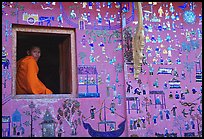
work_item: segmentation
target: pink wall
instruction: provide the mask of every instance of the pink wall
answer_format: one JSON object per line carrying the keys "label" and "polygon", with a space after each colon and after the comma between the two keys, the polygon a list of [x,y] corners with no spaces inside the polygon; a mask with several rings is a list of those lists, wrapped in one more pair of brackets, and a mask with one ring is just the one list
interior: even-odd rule
{"label": "pink wall", "polygon": [[[193,132],[197,137],[198,133],[198,124],[202,125],[202,103],[199,98],[202,94],[202,83],[196,81],[196,68],[195,61],[202,63],[201,57],[197,57],[201,52],[202,48],[202,23],[199,14],[201,14],[201,3],[196,2],[192,3],[188,2],[186,8],[182,9],[178,7],[184,4],[183,2],[176,3],[172,3],[174,10],[174,14],[178,13],[179,18],[173,19],[171,17],[170,3],[158,3],[153,6],[153,11],[160,20],[159,22],[150,21],[145,16],[145,11],[143,11],[144,19],[144,25],[148,26],[149,30],[145,31],[145,44],[144,53],[147,58],[147,63],[142,67],[145,72],[140,74],[139,78],[142,82],[141,87],[131,74],[122,70],[117,74],[116,67],[124,66],[123,50],[119,49],[119,45],[123,43],[123,49],[125,44],[122,39],[125,28],[130,27],[135,30],[137,18],[137,10],[133,10],[132,2],[122,2],[120,8],[117,2],[103,2],[99,3],[95,2],[61,2],[46,3],[44,2],[19,2],[9,3],[2,3],[2,60],[8,59],[11,64],[6,68],[2,62],[2,93],[2,116],[9,116],[11,120],[10,123],[2,122],[3,131],[2,135],[6,137],[8,132],[10,136],[31,136],[31,127],[26,125],[31,117],[25,114],[32,109],[28,106],[33,102],[37,111],[33,112],[33,116],[37,114],[39,118],[33,121],[33,130],[32,134],[36,136],[42,136],[41,124],[47,110],[49,111],[56,122],[55,136],[58,136],[60,126],[64,131],[61,137],[78,136],[92,136],[83,126],[81,119],[86,116],[86,122],[90,124],[92,128],[97,129],[100,121],[99,113],[104,99],[106,107],[111,108],[111,102],[115,103],[115,113],[111,113],[108,109],[106,115],[107,119],[116,122],[116,130],[121,122],[126,118],[126,124],[121,136],[155,136],[155,133],[164,134],[167,127],[169,133],[173,132],[180,136],[184,136],[184,133]],[[38,99],[11,99],[12,71],[12,30],[11,23],[24,24],[31,24],[23,20],[23,16],[26,14],[36,14],[39,16],[54,17],[54,21],[51,21],[51,27],[55,26],[76,28],[77,65],[96,65],[97,72],[101,75],[102,82],[99,87],[100,98],[79,98],[73,99],[76,104],[80,104],[72,120],[76,119],[77,123],[76,134],[72,135],[72,130],[68,123],[63,118],[61,127],[58,115],[61,113],[57,110],[62,107],[66,98]],[[174,70],[172,70],[172,74],[157,74],[158,68],[171,68],[175,69],[176,66],[178,77],[175,78],[180,81],[180,88],[171,89],[168,82],[174,78]],[[191,10],[196,14],[196,19],[194,23],[186,23],[183,19],[183,12],[190,10],[191,3],[196,6]],[[160,104],[155,106],[154,95],[150,93],[152,91],[164,91],[165,103],[163,109]],[[140,106],[138,112],[135,110],[128,111],[128,97],[138,98]],[[82,15],[90,13],[90,20],[85,21],[86,28],[81,30],[78,26],[78,22]],[[170,56],[172,63],[165,64],[168,56],[165,52],[170,44],[173,49]],[[168,21],[170,24],[170,30],[164,30],[158,31],[158,25],[163,23],[167,24]],[[146,112],[144,101],[145,97],[152,100],[152,104],[148,106]],[[142,4],[143,10],[150,11],[152,6],[145,2]],[[90,118],[90,112],[91,106],[95,106],[95,119]],[[152,42],[151,40],[153,34],[157,40],[159,34],[164,42]],[[129,93],[126,92],[127,88],[126,82],[131,81],[133,87]],[[164,60],[164,66],[159,63],[153,64],[154,57],[160,61],[161,56]],[[151,63],[154,69],[153,75],[149,75],[149,66]],[[99,23],[96,17],[99,12],[102,17],[102,24]],[[159,18],[158,10],[161,5],[164,13]],[[86,54],[83,64],[79,54],[82,52]],[[170,119],[166,120],[165,110],[169,110],[170,114]],[[57,19],[62,12],[63,22],[61,25]],[[191,72],[184,66],[191,63],[193,64]],[[91,52],[89,42],[93,41],[94,48],[94,52]],[[155,49],[158,45],[160,49],[160,55],[156,56]],[[109,136],[110,125],[107,125],[107,132],[104,132],[104,136]],[[148,45],[152,49],[151,54],[153,56],[148,56],[147,49]],[[187,45],[188,43],[191,48],[189,52],[182,49]],[[176,116],[173,116],[173,111],[171,111],[174,105],[177,107],[176,112]],[[171,42],[165,41],[167,33],[171,36]],[[107,18],[112,20],[108,25],[104,18],[107,13]],[[105,53],[99,46],[102,41],[105,47]],[[134,124],[129,124],[135,120],[139,121],[134,130]],[[165,13],[166,9],[169,13],[170,18],[165,19]],[[158,88],[152,85],[158,77]],[[76,17],[71,18],[70,12],[74,10]],[[142,94],[133,94],[136,87]],[[181,73],[183,69],[185,73],[185,79],[182,79]],[[163,120],[160,119],[159,110],[163,112]],[[158,116],[155,125],[153,119],[153,115]],[[179,56],[181,63],[177,65],[176,60]],[[190,92],[185,95],[185,85]],[[179,99],[175,98],[176,90],[179,94]],[[189,129],[185,129],[185,123],[189,123]],[[167,84],[167,89],[163,89],[165,80]],[[110,94],[106,93],[108,85],[110,88]],[[172,25],[173,20],[175,24],[175,31],[173,30]],[[135,101],[129,101],[132,108]],[[148,112],[151,116],[149,124],[148,122]],[[187,32],[192,30],[196,32],[195,37],[193,33]],[[95,57],[95,61],[90,61],[91,56]],[[194,87],[197,92],[195,94],[191,91]],[[146,118],[144,124],[142,124],[142,117]],[[183,91],[185,99],[180,98]],[[173,95],[173,98],[169,98],[170,91]],[[176,119],[179,119],[179,123],[175,126]],[[122,10],[127,4],[127,11]],[[201,120],[195,118],[196,113]],[[194,121],[195,129],[191,128]],[[201,36],[200,38],[198,30],[201,30]],[[109,73],[110,81],[106,79]],[[189,39],[185,34],[190,33]],[[122,21],[126,21],[126,25],[122,24]],[[79,93],[84,90],[78,88]],[[114,91],[114,84],[116,88],[116,94]],[[148,16],[151,20],[152,13]],[[33,24],[38,26],[38,21]],[[42,26],[47,26],[45,21]],[[178,124],[182,127],[179,131]],[[148,43],[148,35],[151,39]],[[145,89],[146,95],[142,92]],[[183,23],[183,28],[179,25]],[[101,125],[100,130],[104,130]],[[185,57],[188,53],[188,59]],[[187,113],[186,117],[183,112]],[[7,53],[6,58],[3,57]],[[121,104],[119,93],[121,96]],[[104,113],[102,111],[102,119]],[[133,130],[130,126],[133,125]],[[93,5],[91,10],[91,3]],[[153,29],[150,28],[152,24]],[[99,8],[96,8],[98,4]],[[123,20],[125,16],[126,20]]]}
{"label": "pink wall", "polygon": [[[202,116],[198,109],[201,108],[202,104],[200,96],[202,96],[202,83],[196,79],[196,73],[199,74],[199,69],[196,70],[196,62],[200,62],[202,68],[202,60],[199,54],[202,54],[202,33],[199,36],[199,29],[202,32],[202,17],[199,17],[202,10],[201,3],[191,2],[186,3],[180,2],[168,3],[170,2],[159,2],[151,4],[146,2],[142,3],[144,20],[143,21],[145,32],[145,45],[144,49],[145,59],[142,68],[143,72],[138,76],[142,83],[140,87],[137,80],[134,79],[133,74],[128,74],[131,76],[126,76],[126,82],[131,81],[133,88],[130,93],[126,93],[126,97],[138,97],[140,104],[139,111],[133,110],[127,113],[128,121],[128,135],[149,136],[155,136],[156,132],[158,135],[165,134],[165,129],[169,133],[177,133],[177,136],[184,136],[184,134],[190,133],[198,135],[198,129],[201,130],[202,120]],[[184,18],[184,13],[188,13],[189,10],[196,15],[194,22],[188,24],[185,20],[192,18]],[[174,78],[180,82],[180,88],[171,88],[169,82]],[[172,74],[158,74],[159,69],[172,69]],[[134,29],[136,19],[125,26],[123,30],[130,28]],[[153,102],[147,106],[147,111],[145,108],[145,98]],[[145,128],[142,128],[142,117],[145,117]],[[141,127],[134,127],[134,121],[140,124]],[[135,88],[139,88],[140,96],[138,93],[134,94]],[[154,105],[156,100],[159,104],[158,98],[163,105]],[[151,65],[154,70],[152,75],[150,75]],[[126,19],[131,16],[130,12],[126,14]],[[163,92],[163,95],[153,94],[155,93],[159,93],[159,91]],[[168,110],[170,115],[169,118],[165,115]],[[182,70],[185,74],[185,78],[182,78]],[[197,115],[200,119],[201,120],[196,120],[195,115]],[[171,91],[173,96],[173,98],[169,97]],[[192,89],[195,89],[197,93],[193,93]],[[167,83],[167,87],[164,87],[165,82]],[[133,101],[129,104],[134,106]],[[174,74],[177,70],[178,76]],[[168,57],[172,62],[167,61]],[[182,94],[184,95],[184,99],[181,98]],[[163,63],[159,61],[163,58]],[[187,89],[190,93],[185,93]],[[191,126],[195,123],[195,128]],[[127,71],[131,68],[130,64]],[[146,94],[142,93],[145,89]],[[175,95],[180,97],[176,99]],[[149,117],[150,121],[148,124],[148,118]],[[167,29],[163,25],[167,25]],[[157,54],[157,46],[159,50]],[[180,62],[176,61],[180,58]],[[158,79],[158,83],[154,81]],[[173,109],[175,109],[175,116],[173,110]],[[169,34],[170,39],[167,38]],[[201,73],[202,75],[202,69],[200,69]],[[130,128],[132,124],[133,129]],[[156,119],[154,124],[154,118]],[[162,100],[162,95],[163,97],[163,103]],[[169,29],[168,27],[169,22]]]}

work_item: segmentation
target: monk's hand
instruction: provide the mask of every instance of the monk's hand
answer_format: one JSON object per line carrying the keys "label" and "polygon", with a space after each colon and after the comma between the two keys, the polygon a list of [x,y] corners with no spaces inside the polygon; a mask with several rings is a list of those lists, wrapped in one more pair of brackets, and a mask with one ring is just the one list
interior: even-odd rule
{"label": "monk's hand", "polygon": [[46,92],[46,94],[53,94],[53,92],[49,89],[47,87]]}

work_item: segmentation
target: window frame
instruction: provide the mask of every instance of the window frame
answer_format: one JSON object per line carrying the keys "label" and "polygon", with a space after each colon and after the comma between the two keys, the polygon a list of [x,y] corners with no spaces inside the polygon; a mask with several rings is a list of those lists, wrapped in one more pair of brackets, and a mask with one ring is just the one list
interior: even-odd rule
{"label": "window frame", "polygon": [[[53,98],[73,98],[77,97],[77,89],[78,91],[77,82],[77,73],[76,50],[76,30],[73,28],[66,28],[41,26],[33,25],[32,25],[13,24],[12,25],[12,65],[11,63],[12,69],[12,98],[15,99],[24,99],[28,98],[28,99],[32,98],[36,99]],[[41,95],[43,94],[35,95],[37,94],[29,95],[31,94],[25,95],[17,95],[16,92],[16,65],[17,53],[16,55],[17,47],[17,32],[19,31],[23,32],[44,33],[65,34],[70,35],[71,55],[71,64],[72,70],[71,68],[72,78],[72,83],[71,81],[72,90],[73,91],[68,94],[51,94]]]}

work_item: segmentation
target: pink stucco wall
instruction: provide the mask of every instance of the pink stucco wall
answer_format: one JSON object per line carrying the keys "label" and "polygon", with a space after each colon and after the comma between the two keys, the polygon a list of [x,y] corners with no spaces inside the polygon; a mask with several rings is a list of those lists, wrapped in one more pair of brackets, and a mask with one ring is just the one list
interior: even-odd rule
{"label": "pink stucco wall", "polygon": [[[144,61],[142,68],[143,72],[138,76],[142,83],[139,87],[138,81],[134,80],[133,75],[129,76],[126,80],[127,82],[131,81],[133,87],[132,91],[133,93],[126,93],[126,97],[138,97],[140,101],[140,110],[137,114],[136,111],[131,111],[130,114],[127,114],[129,127],[128,128],[128,135],[135,134],[139,136],[155,136],[156,133],[165,135],[165,127],[168,131],[168,134],[172,132],[177,133],[177,136],[187,136],[188,133],[193,132],[198,136],[198,128],[202,130],[200,126],[201,125],[202,117],[198,110],[203,105],[198,98],[202,95],[202,82],[198,82],[196,76],[199,72],[198,66],[200,61],[200,67],[202,67],[202,60],[199,56],[202,52],[202,35],[199,36],[199,30],[202,30],[202,19],[201,12],[202,10],[201,3],[190,3],[177,2],[171,3],[169,2],[153,3],[153,7],[146,2],[142,4],[143,8],[143,14],[144,20],[143,20],[145,32],[145,42],[144,53],[146,58]],[[130,128],[131,118],[133,121],[141,118],[145,116],[146,128],[139,128],[131,130]],[[196,16],[194,22],[188,24],[185,20],[184,13],[191,10]],[[155,100],[158,96],[163,105],[149,105],[145,110],[145,98],[152,100],[152,104],[155,104]],[[170,88],[169,82],[174,78],[180,81],[180,88]],[[163,68],[164,69],[172,69],[172,74],[159,74],[158,71]],[[163,91],[164,95],[153,94],[149,93],[152,91]],[[134,28],[135,24],[134,21],[124,27],[126,28]],[[135,88],[139,88],[141,95],[134,94]],[[169,119],[165,117],[166,111],[170,111],[170,115]],[[195,115],[200,115],[200,120],[196,121]],[[153,85],[158,78],[158,87]],[[150,73],[151,69],[151,65],[154,70],[152,76]],[[194,130],[192,127],[193,122],[197,125]],[[182,70],[185,74],[185,78],[182,77]],[[194,44],[190,44],[193,42],[197,43],[197,48]],[[175,107],[175,116],[173,113],[173,107]],[[173,50],[168,51],[169,45]],[[164,87],[165,81],[167,84],[167,88]],[[198,92],[193,93],[192,89],[194,89]],[[132,14],[128,13],[126,19]],[[173,98],[169,97],[171,91]],[[148,125],[148,118],[150,116],[150,122]],[[148,93],[143,94],[143,89]],[[184,99],[180,98],[184,93]],[[160,35],[162,41],[158,40]],[[177,70],[178,76],[174,74]],[[159,49],[158,54],[156,48],[158,47]],[[167,61],[168,57],[172,62]],[[178,93],[179,98],[175,99]],[[187,89],[190,93],[185,93]],[[189,130],[187,127],[187,122],[189,125]],[[163,59],[163,64],[161,63],[161,59]],[[167,26],[166,30],[163,25]],[[176,61],[180,58],[180,62]],[[159,116],[163,114],[163,118]],[[156,120],[154,124],[154,116]],[[170,38],[168,41],[168,34]],[[169,24],[169,30],[168,27],[168,22]],[[163,103],[162,100],[162,96],[163,96]],[[129,105],[131,106],[133,102]]]}
{"label": "pink stucco wall", "polygon": [[[53,22],[51,19],[51,27],[62,27],[76,28],[77,65],[83,65],[79,55],[82,51],[86,56],[84,60],[84,65],[96,65],[97,72],[100,74],[102,81],[99,85],[100,98],[71,98],[80,104],[78,111],[82,114],[76,112],[73,119],[79,120],[75,135],[72,134],[72,129],[64,118],[60,127],[63,129],[62,137],[77,136],[91,136],[83,126],[81,119],[86,116],[86,122],[90,124],[92,128],[98,129],[98,122],[100,122],[99,114],[105,99],[105,105],[110,109],[112,101],[115,105],[115,112],[114,114],[107,110],[106,116],[108,120],[116,122],[116,128],[125,118],[126,122],[125,128],[121,136],[140,136],[144,137],[149,136],[153,137],[159,134],[165,134],[165,129],[169,133],[175,133],[179,136],[187,136],[187,132],[198,136],[198,132],[202,130],[202,103],[201,99],[202,93],[202,82],[196,81],[196,74],[202,73],[202,4],[198,2],[190,2],[186,3],[182,2],[159,2],[151,4],[146,2],[142,3],[144,20],[145,38],[145,44],[144,53],[147,59],[142,67],[143,72],[138,76],[142,83],[140,87],[137,80],[133,79],[133,74],[129,73],[129,66],[125,72],[123,68],[125,61],[123,57],[125,50],[117,49],[120,43],[124,45],[123,37],[124,29],[131,28],[132,35],[137,24],[137,11],[132,2],[124,2],[120,3],[112,2],[87,2],[54,2],[50,3],[42,2],[7,2],[2,4],[2,61],[5,60],[5,53],[7,53],[6,58],[11,62],[7,68],[2,62],[2,118],[6,116],[10,117],[10,122],[2,122],[3,129],[2,136],[22,136],[26,137],[31,136],[31,127],[26,125],[30,120],[30,116],[26,115],[31,109],[29,105],[33,102],[36,111],[32,113],[39,116],[33,122],[33,128],[32,135],[42,137],[41,123],[42,123],[47,109],[50,113],[56,123],[55,136],[58,136],[60,126],[58,118],[59,110],[67,98],[31,99],[11,99],[12,89],[12,34],[12,24],[31,24],[23,19],[24,14],[36,14],[39,16],[54,17]],[[196,15],[195,22],[191,23],[187,23],[184,19],[183,14],[190,10]],[[78,27],[79,19],[85,14],[90,13],[90,19],[84,22],[86,26],[83,30]],[[180,88],[170,88],[169,82],[174,78],[180,82]],[[172,69],[172,74],[158,74],[158,68]],[[138,97],[138,110],[133,110],[128,111],[128,98],[132,97],[134,100],[129,102],[129,107],[135,109],[134,104]],[[162,105],[155,105],[155,98],[161,99],[162,95],[165,100]],[[90,109],[92,105],[96,108],[95,118],[91,119]],[[130,93],[126,92],[127,88],[126,82],[131,81],[132,87]],[[99,12],[102,17],[102,24],[98,23],[97,16]],[[61,13],[64,21],[61,25],[57,19]],[[90,48],[89,41],[93,41],[94,49],[93,54]],[[145,98],[153,102],[145,108]],[[150,64],[154,68],[153,75],[149,74],[149,68]],[[150,94],[153,92],[163,91],[164,95]],[[100,46],[101,41],[106,49],[104,54]],[[70,14],[73,9],[77,17],[72,18]],[[110,24],[106,24],[105,18],[108,13],[107,19],[111,19]],[[201,69],[196,69],[196,62],[200,62]],[[168,29],[163,28],[158,28],[159,24],[161,25],[165,24]],[[170,118],[166,117],[165,113],[168,109],[170,113]],[[107,125],[107,132],[103,132],[107,136],[111,125]],[[161,6],[163,13],[160,17],[158,10]],[[156,54],[155,48],[158,46],[160,50],[159,54]],[[153,85],[158,77],[158,88]],[[167,50],[170,45],[173,49],[168,54]],[[116,68],[122,66],[122,70],[117,73]],[[163,65],[159,62],[162,57],[165,60]],[[158,42],[158,35],[160,35],[162,42]],[[176,92],[178,92],[180,98],[176,99]],[[185,74],[185,78],[182,78],[182,69]],[[91,56],[95,57],[95,61],[90,60]],[[154,12],[156,17],[157,21],[153,20]],[[175,68],[179,76],[174,75]],[[163,88],[166,81],[168,88]],[[116,94],[115,94],[113,86],[116,85]],[[106,93],[109,85],[110,94]],[[182,92],[186,99],[181,99]],[[147,56],[149,47],[151,55]],[[168,97],[171,91],[173,98]],[[168,58],[173,62],[171,63],[166,60]],[[139,89],[140,94],[134,92]],[[172,109],[175,105],[175,114]],[[33,24],[38,26],[38,21]],[[45,21],[42,26],[47,26]],[[127,6],[127,12],[123,9]],[[171,27],[174,21],[175,27]],[[168,34],[172,37],[168,40]],[[177,64],[177,58],[181,60]],[[106,78],[110,75],[110,81]],[[120,101],[119,93],[121,96],[121,104]],[[78,92],[83,91],[78,88]],[[170,23],[170,27],[168,28],[168,23]],[[154,42],[153,34],[156,40]],[[163,113],[163,119],[160,117]],[[144,125],[142,123],[144,116]],[[156,118],[156,124],[153,119]],[[18,131],[21,134],[17,135]],[[157,59],[156,63],[153,62]]]}

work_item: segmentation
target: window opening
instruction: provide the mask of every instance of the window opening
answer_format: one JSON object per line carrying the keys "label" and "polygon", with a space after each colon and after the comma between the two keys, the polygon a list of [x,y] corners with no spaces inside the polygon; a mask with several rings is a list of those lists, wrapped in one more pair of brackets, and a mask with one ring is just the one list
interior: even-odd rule
{"label": "window opening", "polygon": [[24,25],[20,25],[14,24],[13,27],[13,50],[12,48],[13,54],[13,86],[13,96],[17,95],[18,97],[23,96],[16,94],[16,62],[21,58],[26,56],[26,52],[27,48],[31,45],[35,45],[40,47],[41,51],[41,56],[38,62],[39,70],[38,77],[46,86],[48,88],[53,91],[53,94],[68,94],[76,97],[77,87],[76,82],[77,84],[76,73],[76,65],[75,34],[75,30],[67,28],[49,27],[34,26]]}

